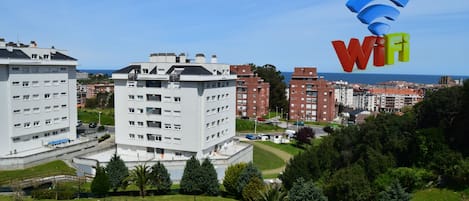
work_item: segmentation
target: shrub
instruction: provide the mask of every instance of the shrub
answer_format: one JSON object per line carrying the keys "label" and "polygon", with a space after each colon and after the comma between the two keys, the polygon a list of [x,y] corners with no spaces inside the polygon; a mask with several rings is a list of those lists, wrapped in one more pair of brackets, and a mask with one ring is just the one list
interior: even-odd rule
{"label": "shrub", "polygon": [[247,164],[245,163],[237,163],[239,164],[230,165],[225,172],[225,175],[223,181],[223,185],[225,189],[228,194],[232,195],[241,196],[236,194],[238,194],[237,187],[237,183],[240,175],[242,171],[246,168]]}

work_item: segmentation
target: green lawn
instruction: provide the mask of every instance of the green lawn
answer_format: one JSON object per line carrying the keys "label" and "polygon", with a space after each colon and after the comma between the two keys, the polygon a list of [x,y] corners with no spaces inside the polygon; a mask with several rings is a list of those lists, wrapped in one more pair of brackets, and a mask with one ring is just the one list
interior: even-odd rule
{"label": "green lawn", "polygon": [[294,143],[282,144],[277,144],[270,141],[258,141],[258,142],[272,147],[283,151],[288,153],[292,155],[296,155],[301,152],[303,151],[303,149],[296,147]]}
{"label": "green lawn", "polygon": [[50,176],[57,175],[76,175],[76,170],[68,166],[62,161],[56,160],[58,161],[53,161],[45,164],[21,170],[4,171],[0,171],[0,185],[4,184],[8,184],[12,180],[20,180],[30,178]]}
{"label": "green lawn", "polygon": [[254,165],[262,171],[267,170],[279,168],[285,165],[285,162],[280,158],[274,154],[273,154],[258,147],[257,147],[254,142],[253,157],[253,161]]}
{"label": "green lawn", "polygon": [[[236,119],[236,131],[239,132],[250,132],[254,133],[255,122],[253,121],[241,119]],[[256,128],[256,129],[258,133],[263,132],[272,132],[276,131],[278,132],[282,132],[285,130],[282,128],[269,124],[259,123],[258,121]]]}
{"label": "green lawn", "polygon": [[[195,201],[193,200],[202,201],[234,201],[234,199],[225,198],[221,197],[196,196],[185,195],[167,195],[163,196],[148,196],[142,199],[141,197],[117,196],[113,197],[97,198],[92,198],[74,199],[74,201],[95,201],[99,200],[104,201],[108,200],[111,201]],[[13,200],[11,196],[0,196],[0,201],[8,201]],[[34,200],[29,197],[25,200],[27,201]],[[48,200],[42,200],[45,201],[50,201]]]}
{"label": "green lawn", "polygon": [[412,201],[459,201],[463,200],[461,195],[460,193],[445,189],[441,189],[431,188],[432,189],[427,189],[418,191],[413,194],[412,195]]}
{"label": "green lawn", "polygon": [[108,109],[110,108],[104,109],[90,109],[86,108],[84,109],[78,109],[78,119],[82,121],[84,123],[88,123],[93,122],[98,123],[99,117],[99,112],[101,112],[101,124],[104,125],[113,125],[115,124],[114,115],[114,109]]}

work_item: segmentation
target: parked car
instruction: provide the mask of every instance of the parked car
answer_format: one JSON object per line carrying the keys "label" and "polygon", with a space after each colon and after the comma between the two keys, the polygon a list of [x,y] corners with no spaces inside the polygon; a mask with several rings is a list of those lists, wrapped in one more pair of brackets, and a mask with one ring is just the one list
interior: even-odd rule
{"label": "parked car", "polygon": [[250,118],[246,116],[242,116],[241,119],[249,120],[248,119]]}
{"label": "parked car", "polygon": [[260,121],[263,122],[267,120],[261,117],[259,117],[258,116],[257,121]]}
{"label": "parked car", "polygon": [[247,134],[245,137],[250,140],[254,140],[258,139],[258,136],[251,134]]}
{"label": "parked car", "polygon": [[304,126],[304,122],[302,121],[295,121],[293,124],[293,125]]}
{"label": "parked car", "polygon": [[96,128],[97,126],[97,124],[93,122],[92,122],[90,123],[89,124],[89,128]]}

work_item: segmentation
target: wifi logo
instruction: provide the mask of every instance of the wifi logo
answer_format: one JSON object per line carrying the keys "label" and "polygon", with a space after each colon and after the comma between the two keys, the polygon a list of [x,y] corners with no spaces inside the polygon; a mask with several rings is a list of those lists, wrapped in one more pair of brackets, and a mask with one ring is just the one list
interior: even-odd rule
{"label": "wifi logo", "polygon": [[[368,28],[375,36],[366,36],[361,44],[358,38],[352,38],[347,47],[344,41],[340,40],[331,41],[344,71],[347,72],[352,72],[355,64],[359,70],[365,70],[372,52],[373,54],[373,65],[377,67],[394,64],[395,60],[395,53],[398,53],[398,60],[402,62],[408,62],[410,53],[410,35],[406,33],[397,33],[387,34],[390,29],[390,25],[379,20],[384,18],[392,21],[396,20],[401,13],[393,6],[382,4],[367,5],[374,0],[348,0],[346,5],[353,13],[358,13],[357,18],[363,23],[369,25]],[[409,0],[389,0],[396,6],[401,7],[405,7]]]}
{"label": "wifi logo", "polygon": [[[366,7],[369,3],[374,0],[349,0],[346,4],[347,8],[354,13],[358,13],[357,17],[363,24],[367,24],[369,31],[375,35],[380,36],[387,34],[390,29],[390,25],[386,23],[382,22],[376,20],[380,18],[385,18],[392,21],[396,20],[400,14],[399,10],[394,7],[387,5],[381,4],[377,4]],[[409,0],[390,0],[393,4],[399,7],[405,7]]]}

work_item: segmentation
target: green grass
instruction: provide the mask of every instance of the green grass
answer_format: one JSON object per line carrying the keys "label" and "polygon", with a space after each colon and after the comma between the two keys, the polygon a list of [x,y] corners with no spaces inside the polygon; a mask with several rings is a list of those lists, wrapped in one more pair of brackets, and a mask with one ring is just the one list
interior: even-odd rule
{"label": "green grass", "polygon": [[285,165],[285,162],[280,158],[274,154],[258,147],[254,142],[253,157],[253,161],[254,165],[262,171],[267,170],[279,168]]}
{"label": "green grass", "polygon": [[303,149],[296,147],[294,143],[281,144],[277,144],[270,141],[258,141],[258,142],[272,147],[283,151],[288,153],[292,155],[296,155],[301,152],[303,151]]}
{"label": "green grass", "polygon": [[90,109],[86,108],[84,109],[78,109],[78,119],[82,121],[84,123],[88,123],[93,122],[98,123],[99,117],[99,112],[103,112],[101,114],[101,124],[104,125],[113,125],[115,124],[114,115],[114,109],[110,108],[104,109]]}
{"label": "green grass", "polygon": [[[241,119],[236,119],[236,131],[239,132],[254,132],[254,130],[255,122],[253,121]],[[258,121],[256,128],[256,129],[258,133],[261,132],[282,132],[285,130],[284,129],[277,126],[272,125],[268,124],[260,123]]]}
{"label": "green grass", "polygon": [[427,189],[418,191],[413,194],[412,195],[412,201],[460,201],[462,200],[462,196],[460,193],[445,189],[441,189],[431,188],[432,189]]}
{"label": "green grass", "polygon": [[279,174],[264,174],[263,177],[265,179],[275,179],[279,177]]}
{"label": "green grass", "polygon": [[[117,196],[101,198],[92,198],[74,199],[74,201],[95,201],[99,200],[104,201],[159,201],[195,201],[193,200],[202,201],[234,201],[234,199],[219,197],[198,196],[184,195],[166,195],[162,196],[147,196],[144,198],[139,197],[121,196]],[[0,196],[0,201],[8,201],[13,200],[11,196]],[[34,200],[29,197],[25,201],[29,201]],[[42,200],[45,201],[51,201],[49,200]]]}
{"label": "green grass", "polygon": [[4,184],[8,184],[11,180],[21,180],[31,178],[39,177],[43,177],[57,175],[76,175],[76,170],[68,166],[62,161],[56,160],[58,161],[53,161],[48,163],[25,169],[21,170],[4,171],[0,171],[0,185]]}

